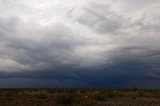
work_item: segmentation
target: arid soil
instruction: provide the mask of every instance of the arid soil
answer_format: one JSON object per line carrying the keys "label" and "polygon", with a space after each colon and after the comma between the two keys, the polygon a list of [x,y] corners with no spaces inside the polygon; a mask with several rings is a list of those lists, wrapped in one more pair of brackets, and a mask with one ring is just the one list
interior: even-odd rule
{"label": "arid soil", "polygon": [[160,106],[160,90],[156,90],[138,89],[63,89],[59,88],[61,89],[56,88],[58,89],[0,89],[0,106]]}

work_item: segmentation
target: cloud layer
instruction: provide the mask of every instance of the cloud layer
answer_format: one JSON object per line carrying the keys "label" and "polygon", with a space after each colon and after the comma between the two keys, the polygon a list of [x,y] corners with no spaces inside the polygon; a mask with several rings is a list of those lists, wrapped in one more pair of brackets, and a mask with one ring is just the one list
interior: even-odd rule
{"label": "cloud layer", "polygon": [[[0,77],[0,82],[4,82],[0,87],[10,87],[5,83],[11,79],[16,79],[12,82],[18,83],[17,77],[23,79],[19,87],[80,87],[81,84],[84,87],[131,87],[135,86],[142,87],[160,87],[157,85],[160,81],[160,49],[159,51],[160,43],[160,14],[159,7],[160,9],[159,1],[155,0],[142,0],[140,1],[136,0],[132,1],[128,0],[100,0],[102,1],[94,0],[87,0],[87,2],[83,0],[45,0],[47,1],[39,0],[0,0]],[[48,86],[52,83],[58,86]],[[31,86],[33,81],[35,82],[35,86]],[[26,82],[27,84],[22,84],[22,82]],[[72,82],[75,86],[71,85]],[[11,85],[15,87],[17,85]]]}

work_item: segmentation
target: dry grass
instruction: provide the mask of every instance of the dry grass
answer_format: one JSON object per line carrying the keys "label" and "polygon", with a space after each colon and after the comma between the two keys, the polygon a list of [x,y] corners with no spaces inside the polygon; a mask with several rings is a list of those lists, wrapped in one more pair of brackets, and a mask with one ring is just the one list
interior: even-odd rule
{"label": "dry grass", "polygon": [[0,106],[65,106],[114,106],[160,106],[160,90],[156,90],[138,89],[90,89],[0,89]]}

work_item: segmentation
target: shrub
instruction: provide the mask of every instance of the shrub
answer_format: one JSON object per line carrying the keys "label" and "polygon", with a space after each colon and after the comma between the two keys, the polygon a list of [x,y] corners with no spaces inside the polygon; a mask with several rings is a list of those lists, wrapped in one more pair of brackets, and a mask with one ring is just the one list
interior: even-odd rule
{"label": "shrub", "polygon": [[107,96],[101,93],[98,93],[94,95],[94,99],[98,101],[105,101],[106,97]]}
{"label": "shrub", "polygon": [[64,104],[72,104],[74,101],[74,96],[71,94],[67,94],[69,93],[65,94],[62,94],[58,95],[57,99],[57,103]]}
{"label": "shrub", "polygon": [[107,92],[107,96],[111,98],[116,96],[116,93],[114,91],[110,90]]}
{"label": "shrub", "polygon": [[37,99],[47,99],[47,96],[42,94],[38,95],[37,94]]}
{"label": "shrub", "polygon": [[144,96],[144,91],[142,90],[138,90],[138,96],[140,97]]}

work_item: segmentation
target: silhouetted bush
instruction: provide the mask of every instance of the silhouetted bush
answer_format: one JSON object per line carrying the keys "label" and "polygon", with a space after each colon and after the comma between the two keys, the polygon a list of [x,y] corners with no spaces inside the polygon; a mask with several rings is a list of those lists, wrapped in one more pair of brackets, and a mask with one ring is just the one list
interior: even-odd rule
{"label": "silhouetted bush", "polygon": [[106,97],[106,95],[101,93],[98,93],[94,95],[94,99],[98,101],[105,101]]}
{"label": "silhouetted bush", "polygon": [[57,99],[57,103],[64,104],[70,104],[74,103],[74,96],[71,94],[67,94],[69,93],[65,94],[62,94],[58,95]]}

